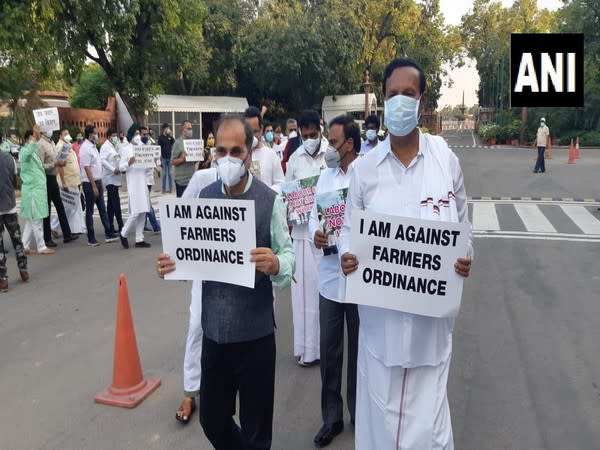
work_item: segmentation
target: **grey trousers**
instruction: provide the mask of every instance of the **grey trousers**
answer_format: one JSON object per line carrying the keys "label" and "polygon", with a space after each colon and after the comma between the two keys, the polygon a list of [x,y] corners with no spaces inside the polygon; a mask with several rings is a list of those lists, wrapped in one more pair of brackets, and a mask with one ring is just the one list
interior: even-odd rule
{"label": "grey trousers", "polygon": [[344,318],[347,326],[348,344],[347,384],[346,398],[348,410],[352,421],[354,422],[356,402],[357,359],[358,345],[359,318],[357,305],[353,304],[340,303],[330,300],[320,295],[319,299],[320,329],[320,367],[322,384],[321,399],[322,418],[325,424],[331,424],[343,420],[343,402],[341,394],[341,389],[343,366],[344,336]]}

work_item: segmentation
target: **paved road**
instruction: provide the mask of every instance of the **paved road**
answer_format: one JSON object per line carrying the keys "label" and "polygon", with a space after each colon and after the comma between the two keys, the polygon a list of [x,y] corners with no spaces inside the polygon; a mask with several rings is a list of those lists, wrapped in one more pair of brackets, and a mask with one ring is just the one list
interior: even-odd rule
{"label": "paved road", "polygon": [[[476,258],[472,276],[465,285],[462,310],[456,325],[449,391],[457,449],[489,450],[508,449],[600,449],[600,349],[600,275],[597,270],[600,245],[592,224],[599,219],[596,203],[574,200],[599,198],[597,176],[600,166],[600,152],[583,153],[575,165],[566,165],[566,152],[557,152],[545,175],[532,175],[534,150],[459,148],[473,138],[468,133],[446,136],[460,157],[471,202],[469,211],[476,225]],[[190,283],[160,281],[153,274],[153,263],[160,246],[160,235],[150,235],[151,249],[122,250],[114,243],[91,249],[81,242],[60,246],[54,257],[32,256],[30,260],[31,283],[24,285],[16,281],[15,259],[9,255],[10,293],[0,295],[0,450],[173,449],[210,449],[196,421],[183,429],[172,418],[181,396],[181,367],[186,329]],[[299,368],[292,359],[291,311],[288,291],[279,292],[276,311],[278,355],[273,449],[289,450],[311,449],[312,438],[319,427],[319,368]],[[111,382],[117,276],[121,271],[127,275],[142,364],[147,375],[160,375],[163,383],[159,390],[133,411],[93,404],[93,394]],[[340,450],[354,448],[350,425],[330,448]],[[556,200],[494,200],[504,197],[548,197]]]}

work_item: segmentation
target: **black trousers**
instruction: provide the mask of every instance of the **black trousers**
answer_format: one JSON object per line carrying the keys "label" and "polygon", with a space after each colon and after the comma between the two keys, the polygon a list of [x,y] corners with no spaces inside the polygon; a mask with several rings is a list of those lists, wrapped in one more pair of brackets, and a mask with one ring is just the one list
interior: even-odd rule
{"label": "black trousers", "polygon": [[[274,394],[275,361],[276,349],[274,333],[256,340],[229,344],[219,344],[203,336],[201,361],[202,371],[200,394],[199,419],[206,436],[216,450],[260,450],[271,449]],[[237,392],[239,393],[240,421],[241,430],[233,419]]]}
{"label": "black trousers", "polygon": [[[71,236],[71,231],[66,214],[60,193],[60,188],[57,181],[57,177],[54,175],[46,175],[47,187],[48,209],[51,212],[51,202],[53,203],[57,213],[63,236],[63,238],[67,238]],[[47,242],[52,240],[51,226],[50,221],[50,213],[43,221],[44,240]]]}
{"label": "black trousers", "polygon": [[119,194],[119,186],[109,184],[106,186],[107,192],[107,214],[111,232],[115,233],[114,223],[115,217],[117,222],[119,232],[123,227],[124,223],[122,217],[121,204]]}
{"label": "black trousers", "polygon": [[339,303],[328,299],[320,295],[319,299],[320,343],[320,367],[322,384],[321,395],[321,406],[323,422],[328,425],[343,420],[343,402],[341,394],[341,387],[343,371],[344,330],[344,317],[347,324],[348,338],[347,390],[346,394],[347,406],[353,422],[355,417],[356,397],[357,362],[359,320],[358,310],[356,304]]}

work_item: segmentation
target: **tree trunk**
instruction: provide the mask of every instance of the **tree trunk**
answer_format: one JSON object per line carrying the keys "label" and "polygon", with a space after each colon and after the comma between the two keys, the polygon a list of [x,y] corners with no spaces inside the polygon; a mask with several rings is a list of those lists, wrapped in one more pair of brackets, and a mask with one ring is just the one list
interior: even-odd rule
{"label": "tree trunk", "polygon": [[528,116],[528,108],[526,107],[522,107],[521,114],[521,122],[520,137],[520,141],[523,142],[525,141],[525,133]]}

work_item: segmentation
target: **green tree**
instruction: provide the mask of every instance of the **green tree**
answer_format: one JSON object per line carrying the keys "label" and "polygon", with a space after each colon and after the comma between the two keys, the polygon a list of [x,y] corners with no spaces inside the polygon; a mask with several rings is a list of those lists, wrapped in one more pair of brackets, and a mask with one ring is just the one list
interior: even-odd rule
{"label": "green tree", "polygon": [[108,97],[114,95],[114,90],[110,81],[101,67],[96,64],[90,64],[85,67],[78,83],[75,87],[73,95],[70,102],[72,107],[81,108],[100,109],[104,109],[106,105]]}
{"label": "green tree", "polygon": [[[135,121],[144,122],[144,112],[153,108],[153,96],[162,91],[170,69],[175,65],[175,72],[182,78],[184,87],[195,81],[203,74],[202,59],[198,65],[198,72],[192,62],[203,55],[202,26],[204,15],[203,3],[192,0],[99,0],[91,2],[83,0],[44,0],[43,2],[54,22],[63,25],[53,27],[53,35],[57,53],[70,79],[75,80],[81,72],[86,58],[91,59],[103,69],[115,89],[119,92]],[[40,0],[26,0],[32,5]],[[176,53],[172,59],[167,56]]]}

